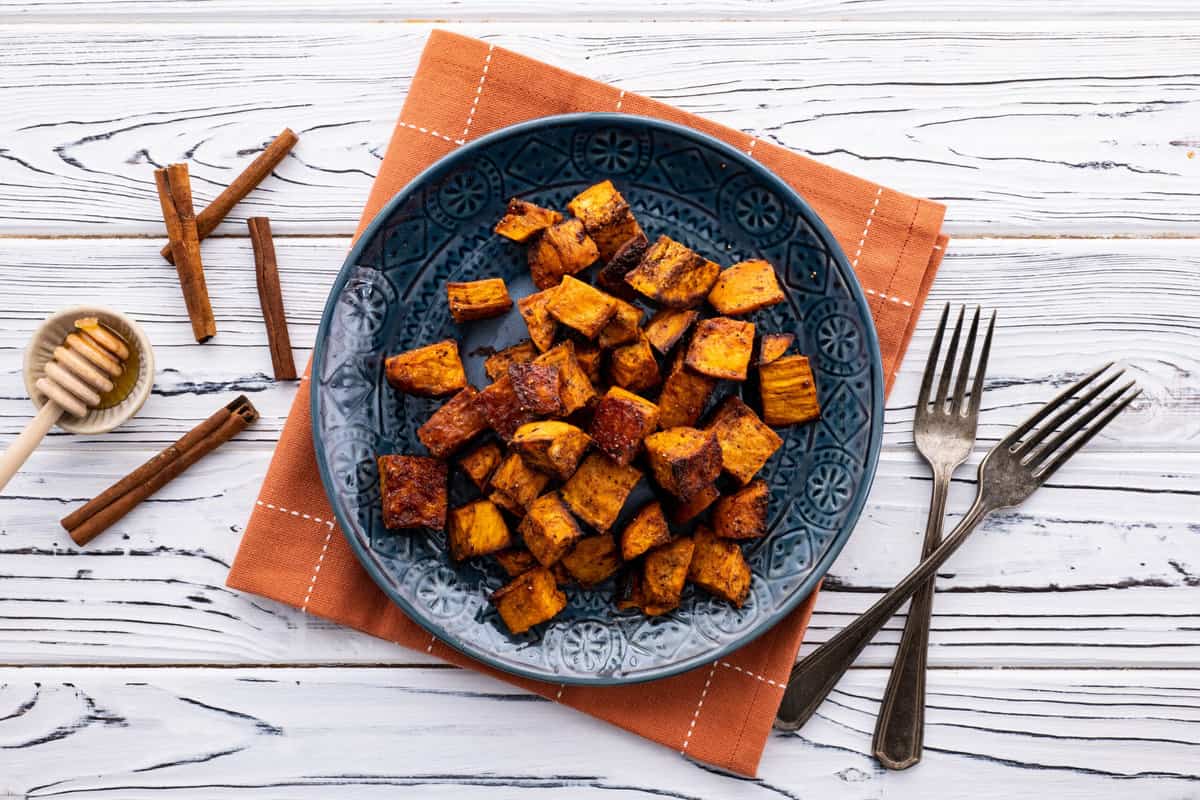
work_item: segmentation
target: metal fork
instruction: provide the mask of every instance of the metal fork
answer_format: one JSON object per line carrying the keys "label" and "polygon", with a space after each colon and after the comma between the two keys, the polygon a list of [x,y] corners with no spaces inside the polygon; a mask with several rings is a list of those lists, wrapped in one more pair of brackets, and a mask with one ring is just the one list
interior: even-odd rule
{"label": "metal fork", "polygon": [[[927,461],[933,473],[932,495],[921,558],[929,557],[941,541],[947,496],[953,473],[968,457],[975,442],[984,377],[995,323],[995,312],[991,316],[975,369],[969,399],[966,393],[980,320],[981,308],[976,307],[960,360],[956,366],[966,307],[961,308],[945,355],[937,390],[933,391],[950,310],[950,304],[945,305],[928,358],[915,410],[914,437],[917,450]],[[919,586],[912,599],[874,732],[873,752],[882,765],[890,769],[904,769],[920,761],[923,742],[926,658],[936,578],[932,577]],[[950,395],[951,378],[956,374],[953,391]]]}
{"label": "metal fork", "polygon": [[977,496],[967,513],[937,549],[867,611],[830,640],[793,667],[774,727],[784,730],[797,730],[810,718],[860,652],[888,620],[961,545],[989,513],[1020,504],[1109,423],[1141,393],[1132,381],[1100,397],[1124,372],[1119,371],[1107,378],[1098,380],[1113,364],[1107,364],[1062,392],[989,451],[978,468]]}

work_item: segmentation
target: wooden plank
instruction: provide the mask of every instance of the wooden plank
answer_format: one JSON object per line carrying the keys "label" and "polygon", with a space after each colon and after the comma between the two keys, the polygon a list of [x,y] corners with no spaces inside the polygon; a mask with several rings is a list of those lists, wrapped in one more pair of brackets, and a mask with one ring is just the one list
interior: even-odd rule
{"label": "wooden plank", "polygon": [[[853,670],[801,734],[771,736],[757,781],[738,780],[684,760],[678,753],[495,681],[457,669],[0,669],[0,789],[12,797],[40,796],[222,798],[260,793],[298,798],[354,797],[513,798],[540,789],[549,796],[595,799],[834,796],[854,799],[943,797],[947,786],[971,784],[972,796],[986,799],[1019,796],[1176,798],[1191,795],[1199,778],[1193,751],[1200,745],[1200,673],[1193,671],[933,671],[930,676],[925,759],[919,767],[900,773],[882,771],[869,756],[870,732],[886,672]],[[715,680],[753,680],[721,668]]]}
{"label": "wooden plank", "polygon": [[[946,302],[978,302],[1000,314],[981,422],[981,441],[988,446],[1072,380],[1108,359],[1120,358],[1146,389],[1146,397],[1091,447],[1112,450],[1199,450],[1200,438],[1200,330],[1194,324],[1194,289],[1200,277],[1200,250],[1194,240],[1063,240],[954,240],[893,391],[886,420],[886,445],[906,449],[911,447],[913,401],[941,306]],[[88,447],[128,444],[138,449],[172,441],[238,392],[247,392],[265,417],[246,436],[270,447],[284,421],[297,387],[270,381],[270,359],[255,287],[252,257],[248,239],[215,239],[204,244],[206,270],[219,330],[216,339],[200,347],[193,342],[173,268],[158,259],[156,239],[84,240],[8,239],[0,250],[0,285],[7,287],[0,303],[0,351],[12,354],[0,365],[0,437],[16,434],[31,414],[19,371],[19,355],[40,320],[49,312],[48,291],[56,306],[93,301],[122,309],[143,323],[156,349],[159,371],[154,395],[137,418],[109,436],[85,440]],[[280,238],[277,242],[284,297],[297,364],[306,364],[328,289],[348,247],[347,238]],[[45,447],[76,447],[79,440],[56,435]]]}
{"label": "wooden plank", "polygon": [[[760,22],[732,27],[724,23],[610,23],[563,28],[529,23],[475,23],[450,26],[634,91],[648,94],[904,191],[945,200],[950,206],[948,228],[955,233],[1181,234],[1200,231],[1197,183],[1195,62],[1200,22],[1084,22],[870,23]],[[160,228],[150,174],[153,165],[188,158],[198,200],[207,201],[247,159],[286,123],[302,133],[299,148],[221,230],[239,232],[245,215],[269,215],[278,233],[347,233],[353,230],[430,25],[327,22],[319,27],[279,22],[257,27],[203,22],[140,25],[121,18],[84,25],[26,25],[0,32],[0,104],[7,110],[0,133],[0,233],[156,233]],[[59,56],[74,53],[69,69]]]}

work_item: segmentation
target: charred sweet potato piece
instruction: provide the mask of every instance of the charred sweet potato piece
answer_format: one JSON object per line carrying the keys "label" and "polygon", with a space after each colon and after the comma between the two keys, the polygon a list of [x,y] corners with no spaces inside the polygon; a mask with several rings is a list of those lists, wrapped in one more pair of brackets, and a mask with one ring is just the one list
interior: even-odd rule
{"label": "charred sweet potato piece", "polygon": [[607,260],[611,258],[623,244],[633,237],[643,234],[628,204],[609,179],[584,190],[567,204],[568,211],[582,221],[587,232],[595,242],[601,258]]}
{"label": "charred sweet potato piece", "polygon": [[678,602],[671,604],[658,604],[650,602],[646,597],[644,589],[644,581],[643,568],[627,572],[623,584],[618,592],[616,603],[617,608],[621,610],[635,609],[648,616],[658,616],[668,613],[677,607]]}
{"label": "charred sweet potato piece", "polygon": [[808,359],[800,355],[782,357],[771,363],[759,367],[761,396],[764,422],[772,426],[784,426],[806,422],[816,419],[821,415],[816,386]]}
{"label": "charred sweet potato piece", "polygon": [[435,458],[445,458],[453,453],[470,440],[488,428],[488,422],[478,402],[479,394],[472,386],[468,385],[436,411],[417,431],[418,438]]}
{"label": "charred sweet potato piece", "polygon": [[659,424],[662,429],[694,426],[700,418],[717,384],[717,380],[692,372],[683,364],[684,354],[681,350],[676,356],[672,368],[665,381],[657,402],[660,411]]}
{"label": "charred sweet potato piece", "polygon": [[513,364],[527,363],[535,359],[539,353],[533,344],[527,339],[519,343],[503,349],[486,358],[484,362],[485,372],[490,380],[495,381],[507,375],[509,366]]}
{"label": "charred sweet potato piece", "polygon": [[617,311],[617,300],[570,275],[565,275],[557,288],[553,290],[546,304],[547,311],[561,323],[577,331],[587,338],[594,339],[607,324]]}
{"label": "charred sweet potato piece", "polygon": [[688,572],[688,579],[710,593],[727,601],[740,608],[749,594],[751,579],[751,572],[740,547],[736,542],[717,537],[711,530],[699,525],[694,536],[694,550]]}
{"label": "charred sweet potato piece", "polygon": [[745,381],[754,343],[754,324],[724,317],[717,317],[700,321],[688,348],[685,364],[695,371],[713,378]]}
{"label": "charred sweet potato piece", "polygon": [[438,397],[455,393],[466,387],[467,381],[456,340],[448,339],[428,346],[419,348],[387,358],[385,362],[385,372],[388,383],[400,391],[417,396]]}
{"label": "charred sweet potato piece", "polygon": [[544,230],[542,234],[528,249],[527,256],[531,275],[536,286],[543,290],[556,286],[564,275],[572,275],[589,267],[600,257],[595,242],[587,235],[582,220],[572,218],[558,223]]}
{"label": "charred sweet potato piece", "polygon": [[382,500],[384,526],[390,529],[429,528],[437,530],[444,530],[447,507],[447,464],[439,460],[422,456],[384,455],[377,458]]}
{"label": "charred sweet potato piece", "polygon": [[508,375],[519,403],[524,410],[539,416],[557,416],[563,413],[561,394],[561,375],[557,366],[531,363],[510,364]]}
{"label": "charred sweet potato piece", "polygon": [[599,347],[588,345],[584,346],[574,345],[574,352],[576,361],[583,372],[588,378],[593,387],[599,384],[601,380],[601,367],[603,352]]}
{"label": "charred sweet potato piece", "polygon": [[575,515],[600,532],[608,531],[616,520],[630,493],[641,478],[642,473],[633,467],[619,464],[598,453],[591,453],[583,462],[562,488],[562,497]]}
{"label": "charred sweet potato piece", "polygon": [[737,263],[722,272],[708,295],[708,301],[721,315],[743,315],[784,301],[785,296],[780,285],[773,266],[765,260],[755,259]]}
{"label": "charred sweet potato piece", "polygon": [[552,619],[567,605],[567,598],[558,586],[553,573],[544,567],[538,567],[524,573],[492,594],[491,601],[511,633],[515,635],[524,633],[534,626]]}
{"label": "charred sweet potato piece", "polygon": [[616,312],[600,333],[598,343],[601,348],[609,349],[636,341],[639,337],[640,331],[640,324],[643,314],[640,308],[630,303],[613,298],[616,305]]}
{"label": "charred sweet potato piece", "polygon": [[478,395],[477,403],[489,426],[503,439],[507,442],[521,425],[534,419],[535,415],[523,406],[510,377],[506,375],[490,384]]}
{"label": "charred sweet potato piece", "polygon": [[625,560],[633,560],[647,551],[670,541],[671,533],[666,521],[661,504],[652,501],[641,508],[621,533],[621,557]]}
{"label": "charred sweet potato piece", "polygon": [[576,359],[574,344],[568,340],[545,352],[534,363],[558,366],[561,377],[561,395],[565,414],[570,414],[587,405],[597,396],[590,380]]}
{"label": "charred sweet potato piece", "polygon": [[494,232],[516,242],[523,243],[539,232],[562,220],[562,214],[555,210],[543,208],[532,203],[514,197],[509,200],[505,215],[496,224]]}
{"label": "charred sweet potato piece", "polygon": [[761,365],[771,363],[783,356],[791,345],[795,338],[793,334],[763,334],[760,338],[757,364]]}
{"label": "charred sweet potato piece", "polygon": [[656,404],[618,386],[613,386],[597,403],[589,432],[596,447],[619,464],[628,465],[641,449],[642,441],[657,428],[659,414]]}
{"label": "charred sweet potato piece", "polygon": [[506,313],[513,305],[503,278],[492,278],[467,282],[447,282],[447,291],[451,315],[457,323],[494,317]]}
{"label": "charred sweet potato piece", "polygon": [[459,459],[459,464],[470,479],[481,492],[487,488],[491,475],[502,459],[502,454],[498,445],[494,442],[486,442]]}
{"label": "charred sweet potato piece", "polygon": [[649,551],[644,557],[642,590],[646,600],[651,604],[673,606],[678,605],[692,559],[695,545],[691,537],[681,537],[671,542]]}
{"label": "charred sweet potato piece", "polygon": [[699,516],[710,506],[720,498],[720,493],[715,484],[710,484],[696,492],[686,500],[677,500],[669,501],[669,511],[671,522],[680,525],[684,524]]}
{"label": "charred sweet potato piece", "polygon": [[612,383],[634,392],[644,391],[660,384],[661,378],[658,365],[651,348],[644,336],[633,343],[619,347],[611,352],[609,367],[609,375]]}
{"label": "charred sweet potato piece", "polygon": [[508,576],[515,577],[537,566],[538,561],[529,550],[519,547],[512,547],[496,552],[493,556]]}
{"label": "charred sweet potato piece", "polygon": [[552,348],[557,332],[557,322],[550,314],[547,307],[548,302],[555,289],[551,288],[527,296],[518,301],[518,309],[527,326],[532,342],[540,352],[544,352]]}
{"label": "charred sweet potato piece", "polygon": [[715,435],[709,432],[687,427],[676,427],[646,437],[645,444],[651,467],[657,483],[664,489],[682,500],[686,500],[716,480],[721,471],[721,451]]}
{"label": "charred sweet potato piece", "polygon": [[759,538],[765,534],[769,491],[766,482],[760,479],[753,481],[733,494],[722,497],[715,507],[712,519],[713,529],[719,537],[732,539],[748,539]]}
{"label": "charred sweet potato piece", "polygon": [[722,453],[723,470],[745,486],[753,478],[782,444],[782,439],[758,417],[756,413],[739,398],[735,396],[727,399],[713,417],[706,429],[715,434]]}
{"label": "charred sweet potato piece", "polygon": [[572,475],[592,439],[578,427],[562,421],[548,420],[527,423],[516,431],[511,442],[512,447],[530,467],[564,481]]}
{"label": "charred sweet potato piece", "polygon": [[664,355],[673,348],[695,321],[699,315],[698,311],[687,309],[678,309],[664,308],[656,312],[649,321],[645,329],[645,335],[655,350]]}
{"label": "charred sweet potato piece", "polygon": [[519,527],[519,531],[523,536],[526,547],[543,566],[550,566],[559,560],[584,535],[582,530],[557,492],[551,492],[533,501]]}
{"label": "charred sweet potato piece", "polygon": [[612,535],[608,534],[600,534],[582,539],[561,559],[561,563],[578,583],[585,588],[591,588],[601,583],[616,573],[622,563],[618,548]]}
{"label": "charred sweet potato piece", "polygon": [[625,282],[625,276],[637,266],[649,245],[648,241],[644,233],[639,233],[625,242],[621,246],[598,272],[596,278],[596,285],[621,300],[631,301],[638,295],[631,286]]}
{"label": "charred sweet potato piece", "polygon": [[448,544],[451,557],[456,561],[492,554],[511,546],[512,542],[511,533],[499,509],[489,500],[477,500],[451,511],[448,538]]}
{"label": "charred sweet potato piece", "polygon": [[688,308],[701,304],[717,279],[720,269],[718,265],[709,261],[680,243],[664,235],[647,249],[637,267],[626,274],[625,281],[643,295],[663,305],[674,308]]}
{"label": "charred sweet potato piece", "polygon": [[489,499],[517,516],[522,516],[544,490],[550,479],[547,475],[533,469],[516,453],[512,453],[503,460],[493,473],[490,484],[492,489]]}

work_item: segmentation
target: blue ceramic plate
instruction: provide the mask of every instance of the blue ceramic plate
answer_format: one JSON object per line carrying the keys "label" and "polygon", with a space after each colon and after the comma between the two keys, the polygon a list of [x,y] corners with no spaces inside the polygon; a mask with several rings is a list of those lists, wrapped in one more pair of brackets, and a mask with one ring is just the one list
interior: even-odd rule
{"label": "blue ceramic plate", "polygon": [[[330,293],[317,338],[312,387],[314,440],[320,472],[340,526],[369,574],[407,614],[448,645],[503,671],[552,682],[605,685],[656,679],[706,664],[760,636],[808,595],[845,543],[861,511],[876,465],[881,440],[883,379],[878,345],[865,299],[835,239],[804,201],[778,178],[739,151],[696,131],[646,118],[613,114],[582,114],[547,118],[507,128],[460,147],[423,173],[381,211],[350,253]],[[759,331],[794,333],[797,348],[814,362],[823,414],[819,422],[780,430],[785,443],[762,471],[771,486],[768,536],[745,547],[753,573],[751,596],[740,610],[689,586],[678,611],[656,618],[614,609],[612,586],[567,592],[571,603],[557,618],[522,636],[510,635],[487,599],[507,578],[489,558],[456,566],[448,557],[443,533],[390,532],[382,526],[376,454],[425,452],[414,432],[441,403],[391,391],[382,374],[385,356],[448,338],[458,338],[470,381],[479,389],[486,385],[482,353],[526,339],[526,328],[515,309],[502,318],[458,326],[449,317],[445,283],[503,276],[514,299],[533,291],[523,247],[491,233],[512,195],[561,210],[577,192],[606,178],[615,181],[651,240],[664,233],[723,265],[758,257],[776,264],[788,301],[753,315]],[[477,496],[461,474],[451,481],[452,508]]]}

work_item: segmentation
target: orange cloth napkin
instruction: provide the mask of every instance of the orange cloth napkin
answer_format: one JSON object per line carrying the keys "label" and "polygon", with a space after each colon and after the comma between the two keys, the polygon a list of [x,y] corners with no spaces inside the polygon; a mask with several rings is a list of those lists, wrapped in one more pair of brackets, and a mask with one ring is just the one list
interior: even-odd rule
{"label": "orange cloth napkin", "polygon": [[[230,587],[256,593],[460,665],[484,672],[678,750],[680,754],[735,773],[754,776],[785,684],[812,611],[816,592],[780,624],[731,656],[685,674],[650,683],[604,689],[540,683],[497,672],[445,646],[405,616],[368,577],[337,527],[318,475],[313,448],[308,386],[304,383],[296,398],[228,579]],[[730,129],[663,104],[564,71],[485,42],[437,30],[431,34],[361,220],[359,232],[410,179],[461,144],[514,123],[548,115],[585,111],[615,111],[661,118],[692,127],[724,141],[763,163],[805,197],[837,237],[866,291],[881,344],[885,376],[889,389],[948,240],[940,234],[944,206],[885,188],[822,165],[748,133]]]}

